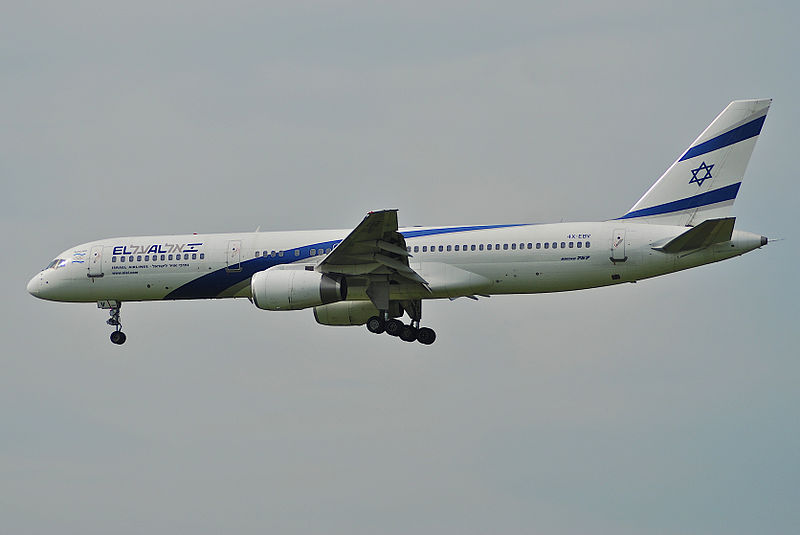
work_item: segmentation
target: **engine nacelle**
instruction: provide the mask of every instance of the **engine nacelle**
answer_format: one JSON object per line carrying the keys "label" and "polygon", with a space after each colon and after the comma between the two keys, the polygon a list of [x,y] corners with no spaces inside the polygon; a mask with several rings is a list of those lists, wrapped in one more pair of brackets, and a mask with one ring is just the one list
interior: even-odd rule
{"label": "engine nacelle", "polygon": [[339,280],[329,275],[302,269],[281,269],[277,266],[254,274],[251,279],[251,293],[254,304],[259,308],[269,310],[296,310],[343,301],[347,295],[347,287],[344,279]]}
{"label": "engine nacelle", "polygon": [[366,323],[369,318],[379,314],[378,309],[373,305],[371,301],[345,301],[314,307],[314,315],[317,323],[324,325],[335,326],[341,326],[362,325]]}

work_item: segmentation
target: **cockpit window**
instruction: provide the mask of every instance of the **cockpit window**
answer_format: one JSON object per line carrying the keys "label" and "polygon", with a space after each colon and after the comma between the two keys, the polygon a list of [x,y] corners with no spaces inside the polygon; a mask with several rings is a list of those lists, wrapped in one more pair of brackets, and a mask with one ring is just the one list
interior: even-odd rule
{"label": "cockpit window", "polygon": [[55,269],[60,268],[66,266],[68,260],[64,259],[55,259],[49,263],[46,267],[45,269],[49,269],[51,268]]}

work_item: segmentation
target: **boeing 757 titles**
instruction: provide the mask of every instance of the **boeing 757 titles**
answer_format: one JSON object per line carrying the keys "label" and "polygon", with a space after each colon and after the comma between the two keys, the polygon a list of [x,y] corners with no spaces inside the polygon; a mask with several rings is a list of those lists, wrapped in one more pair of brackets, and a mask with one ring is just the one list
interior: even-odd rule
{"label": "boeing 757 titles", "polygon": [[120,311],[123,302],[185,299],[248,298],[260,309],[279,311],[312,308],[317,322],[324,325],[365,325],[371,333],[387,333],[408,342],[433,343],[436,336],[432,329],[421,325],[423,300],[432,299],[569,291],[636,281],[731,258],[767,245],[767,237],[735,229],[735,218],[729,215],[771,103],[771,99],[732,101],[634,205],[622,216],[608,221],[543,224],[508,224],[398,228],[397,210],[372,211],[352,230],[337,230],[125,237],[94,241],[68,248],[28,282],[27,290],[38,299],[69,302],[93,302],[110,311],[111,342],[122,345],[127,337],[121,330]]}

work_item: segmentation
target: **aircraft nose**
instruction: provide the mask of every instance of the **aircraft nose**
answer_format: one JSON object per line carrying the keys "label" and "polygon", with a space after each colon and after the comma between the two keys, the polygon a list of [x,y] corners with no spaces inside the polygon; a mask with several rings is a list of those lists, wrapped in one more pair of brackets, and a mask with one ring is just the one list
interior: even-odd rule
{"label": "aircraft nose", "polygon": [[41,284],[41,274],[37,274],[28,282],[27,287],[27,292],[34,296],[38,297],[40,292]]}

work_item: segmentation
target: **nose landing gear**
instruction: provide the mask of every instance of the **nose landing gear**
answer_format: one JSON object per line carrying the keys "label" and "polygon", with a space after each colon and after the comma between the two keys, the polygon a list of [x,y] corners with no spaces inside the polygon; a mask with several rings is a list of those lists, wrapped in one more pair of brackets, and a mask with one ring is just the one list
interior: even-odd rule
{"label": "nose landing gear", "polygon": [[117,345],[125,343],[127,337],[121,329],[122,327],[120,316],[121,302],[113,300],[108,300],[104,301],[98,301],[98,308],[109,310],[110,317],[106,323],[111,326],[115,327],[115,331],[111,333],[110,338],[111,342]]}

